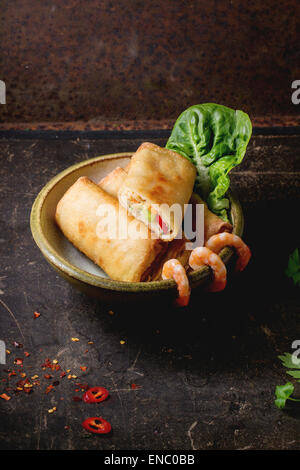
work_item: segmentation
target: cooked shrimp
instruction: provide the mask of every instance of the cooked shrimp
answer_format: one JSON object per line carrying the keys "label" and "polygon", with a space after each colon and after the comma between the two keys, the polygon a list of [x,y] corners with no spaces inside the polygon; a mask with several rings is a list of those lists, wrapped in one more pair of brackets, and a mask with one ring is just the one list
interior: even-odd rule
{"label": "cooked shrimp", "polygon": [[251,257],[251,252],[248,246],[243,242],[241,238],[236,235],[231,233],[224,232],[211,236],[206,243],[206,247],[217,253],[221,252],[219,251],[226,246],[230,246],[234,248],[237,252],[238,258],[235,269],[239,272],[243,270],[247,265]]}
{"label": "cooked shrimp", "polygon": [[174,279],[177,284],[178,292],[179,292],[179,296],[176,301],[178,305],[183,306],[188,305],[190,296],[190,291],[189,282],[184,268],[180,262],[176,259],[170,259],[164,263],[162,271],[162,279],[166,280],[169,279]]}
{"label": "cooked shrimp", "polygon": [[189,264],[193,270],[197,270],[199,268],[204,265],[210,266],[214,274],[214,278],[212,282],[208,288],[209,291],[214,292],[220,291],[224,289],[226,285],[226,277],[227,271],[225,265],[219,256],[208,248],[206,247],[196,247],[192,252],[189,259]]}

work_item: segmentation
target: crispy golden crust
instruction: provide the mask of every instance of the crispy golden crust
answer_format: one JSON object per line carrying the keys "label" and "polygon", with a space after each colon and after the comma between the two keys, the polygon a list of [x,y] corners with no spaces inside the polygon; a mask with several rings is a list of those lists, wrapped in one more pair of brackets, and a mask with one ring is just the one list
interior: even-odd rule
{"label": "crispy golden crust", "polygon": [[233,226],[228,222],[224,221],[215,214],[209,210],[207,205],[197,194],[193,193],[190,202],[193,204],[204,204],[204,243],[213,235],[226,231],[227,232],[232,232]]}
{"label": "crispy golden crust", "polygon": [[99,181],[98,185],[105,191],[112,196],[117,198],[118,196],[118,192],[124,181],[127,175],[126,170],[120,167],[116,167],[116,168]]}
{"label": "crispy golden crust", "polygon": [[189,162],[186,158],[172,151],[150,143],[143,143],[132,157],[128,175],[122,187],[121,191],[128,190],[135,192],[150,202],[156,204],[161,204],[165,203],[171,205],[177,202],[181,204],[188,203],[191,195],[196,175],[196,170],[193,164]]}
{"label": "crispy golden crust", "polygon": [[[126,210],[119,206],[118,201],[86,177],[80,177],[68,190],[59,202],[56,211],[56,221],[65,235],[76,247],[97,264],[114,280],[137,282],[142,279],[145,272],[154,261],[159,253],[166,249],[166,244],[158,240],[151,239],[151,234],[145,226],[132,217],[128,216]],[[132,223],[134,227],[139,229],[143,239],[115,239],[106,235],[101,225],[101,215],[96,214],[97,210],[102,203],[109,207],[109,213],[118,232],[121,223],[126,219],[127,223]]]}
{"label": "crispy golden crust", "polygon": [[193,190],[196,174],[196,170],[193,164],[184,157],[172,151],[150,143],[143,143],[132,157],[127,176],[119,192],[119,202],[125,206],[125,202],[129,196],[138,197],[150,204],[165,204],[170,207],[174,204],[178,204],[181,208],[182,217],[174,222],[173,232],[168,239],[170,240],[176,237],[178,231],[184,214],[184,204],[188,203]]}

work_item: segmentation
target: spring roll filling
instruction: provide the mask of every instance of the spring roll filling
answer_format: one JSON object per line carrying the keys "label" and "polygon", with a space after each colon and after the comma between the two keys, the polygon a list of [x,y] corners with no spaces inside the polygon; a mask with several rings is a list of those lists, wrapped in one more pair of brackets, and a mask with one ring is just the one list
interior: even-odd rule
{"label": "spring roll filling", "polygon": [[[167,222],[166,220],[159,211],[156,204],[152,204],[148,202],[136,193],[126,192],[121,195],[121,203],[127,208],[128,212],[136,218],[142,221],[146,225],[154,232],[160,237],[169,234],[171,234],[173,230],[172,225],[172,220]],[[170,215],[170,219],[172,219],[172,212]]]}

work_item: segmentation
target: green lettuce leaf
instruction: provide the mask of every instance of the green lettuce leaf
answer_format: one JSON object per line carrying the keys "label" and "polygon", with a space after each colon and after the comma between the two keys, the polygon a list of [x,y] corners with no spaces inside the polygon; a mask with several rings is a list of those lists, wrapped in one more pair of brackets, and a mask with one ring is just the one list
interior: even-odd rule
{"label": "green lettuce leaf", "polygon": [[208,204],[210,209],[225,220],[227,220],[227,211],[229,207],[229,201],[225,196],[230,184],[228,172],[242,161],[252,132],[252,127],[250,119],[246,113],[213,103],[190,106],[177,119],[167,143],[166,147],[179,153],[193,162],[197,169],[196,185],[195,189]]}

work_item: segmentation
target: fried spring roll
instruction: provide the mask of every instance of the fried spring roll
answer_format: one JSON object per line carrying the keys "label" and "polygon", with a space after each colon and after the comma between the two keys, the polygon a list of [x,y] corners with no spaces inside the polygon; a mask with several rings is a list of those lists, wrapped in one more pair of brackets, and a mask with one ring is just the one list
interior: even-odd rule
{"label": "fried spring roll", "polygon": [[116,168],[103,178],[98,183],[101,188],[105,191],[112,196],[117,198],[118,196],[118,192],[121,186],[122,186],[127,175],[126,170],[120,167],[116,167]]}
{"label": "fried spring roll", "polygon": [[[104,270],[113,280],[136,282],[148,280],[158,261],[164,254],[168,245],[158,239],[151,239],[151,233],[145,225],[127,214],[126,210],[119,205],[118,200],[106,192],[88,178],[82,176],[71,186],[58,203],[56,211],[56,220],[63,233],[75,246]],[[107,233],[107,225],[103,225],[103,216],[97,209],[104,204],[109,210],[109,215],[117,234],[122,223],[132,224],[131,234],[137,229],[140,238],[131,238],[130,233],[126,239],[117,238]]]}
{"label": "fried spring roll", "polygon": [[[150,143],[143,143],[132,157],[128,173],[120,190],[118,196],[120,204],[127,209],[129,213],[149,226],[162,240],[169,241],[175,238],[181,227],[182,220],[184,215],[184,205],[188,203],[192,193],[196,175],[196,170],[193,164],[184,157],[172,151]],[[175,203],[177,210],[169,210]]]}
{"label": "fried spring roll", "polygon": [[[165,242],[167,248],[161,257],[157,257],[156,261],[149,268],[144,277],[148,280],[157,280],[161,279],[162,268],[164,263],[168,260],[174,258],[178,259],[184,267],[188,268],[188,259],[191,251],[186,250],[186,242],[188,241],[183,234],[183,238],[174,239],[172,242]],[[128,166],[124,169],[118,166],[98,183],[100,187],[112,196],[117,197],[119,190],[127,175]]]}
{"label": "fried spring roll", "polygon": [[193,193],[190,202],[193,204],[204,204],[204,243],[213,235],[223,232],[232,232],[233,226],[228,222],[226,222],[220,218],[215,214],[209,210],[207,205],[197,194]]}
{"label": "fried spring roll", "polygon": [[[204,244],[213,235],[226,231],[227,232],[232,232],[233,227],[229,222],[225,222],[215,214],[209,210],[207,204],[197,194],[193,193],[190,200],[190,203],[195,204],[204,204]],[[127,175],[126,171],[128,167],[124,169],[120,167],[116,168],[98,183],[107,192],[115,197],[117,197],[119,190]],[[184,266],[191,251],[184,251],[180,243],[181,242],[175,243],[175,239],[170,245],[166,254],[165,260],[172,258],[178,258]],[[168,256],[169,252],[173,255]],[[184,239],[185,243],[188,240]]]}
{"label": "fried spring roll", "polygon": [[[232,225],[228,222],[226,222],[209,210],[207,204],[202,200],[198,194],[193,193],[190,200],[190,203],[195,204],[204,204],[204,243],[213,235],[226,231],[231,233],[233,229]],[[126,171],[128,167],[124,169],[120,167],[115,168],[115,169],[99,182],[99,185],[106,191],[113,196],[116,197],[121,186],[123,184],[127,174]]]}

